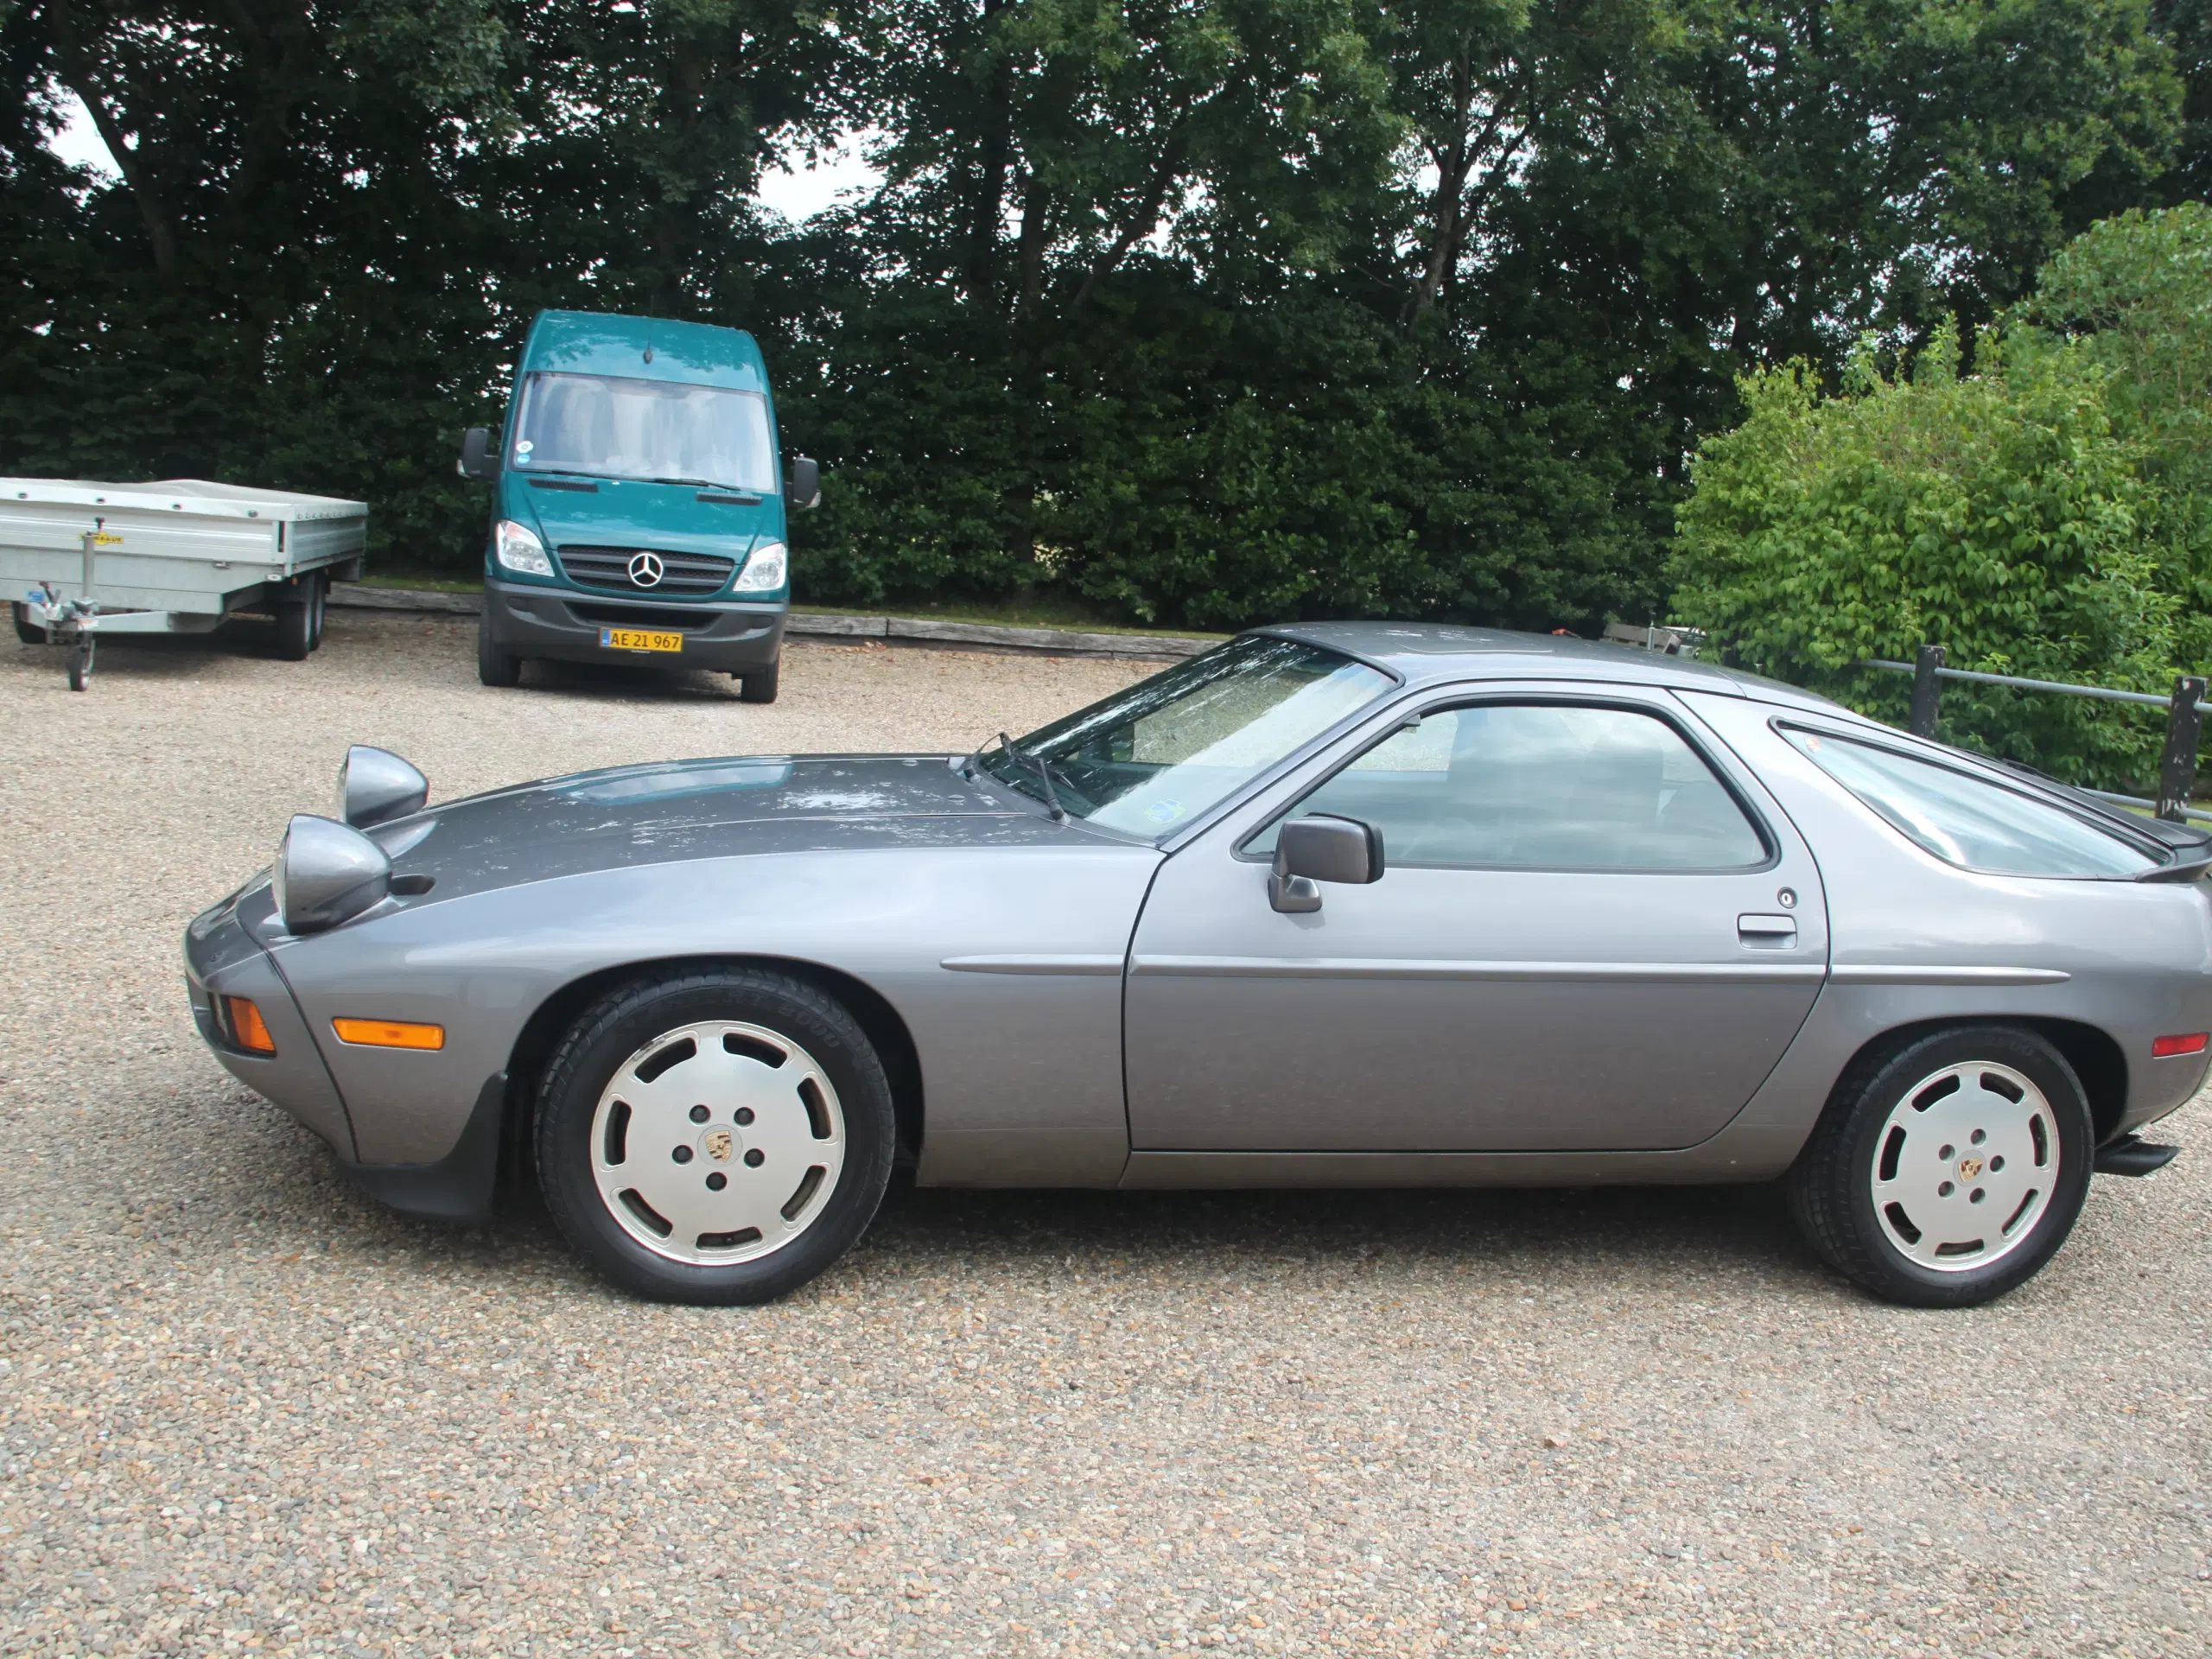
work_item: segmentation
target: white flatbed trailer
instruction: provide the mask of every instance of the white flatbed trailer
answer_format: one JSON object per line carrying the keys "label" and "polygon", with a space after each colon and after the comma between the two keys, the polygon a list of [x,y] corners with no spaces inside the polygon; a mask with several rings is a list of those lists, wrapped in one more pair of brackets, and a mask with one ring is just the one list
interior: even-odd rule
{"label": "white flatbed trailer", "polygon": [[359,579],[365,549],[367,508],[356,501],[185,479],[132,484],[0,477],[0,584],[9,593],[19,638],[69,646],[71,683],[79,689],[90,672],[94,637],[123,632],[210,632],[235,611],[264,611],[277,617],[279,654],[296,660],[319,645],[329,581]]}

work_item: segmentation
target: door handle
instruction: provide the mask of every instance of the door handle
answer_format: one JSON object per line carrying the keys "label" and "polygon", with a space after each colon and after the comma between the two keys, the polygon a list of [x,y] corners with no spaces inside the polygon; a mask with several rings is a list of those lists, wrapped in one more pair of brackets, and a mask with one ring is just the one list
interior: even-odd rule
{"label": "door handle", "polygon": [[1793,916],[1777,913],[1743,913],[1738,916],[1737,925],[1740,942],[1748,946],[1781,949],[1794,944],[1796,937],[1796,925]]}

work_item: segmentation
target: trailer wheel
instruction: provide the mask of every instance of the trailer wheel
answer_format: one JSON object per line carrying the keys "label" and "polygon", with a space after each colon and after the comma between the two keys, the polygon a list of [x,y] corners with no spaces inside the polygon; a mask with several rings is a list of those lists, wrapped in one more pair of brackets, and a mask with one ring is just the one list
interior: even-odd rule
{"label": "trailer wheel", "polygon": [[750,671],[740,676],[740,699],[742,702],[761,704],[772,703],[779,694],[779,661],[763,669]]}
{"label": "trailer wheel", "polygon": [[312,624],[311,606],[306,599],[287,599],[278,602],[275,607],[277,656],[283,660],[296,662],[305,659],[312,649]]}
{"label": "trailer wheel", "polygon": [[11,605],[16,632],[20,641],[27,645],[42,645],[49,643],[46,630],[29,620],[28,607],[19,601]]}
{"label": "trailer wheel", "polygon": [[519,658],[500,650],[493,637],[488,615],[480,612],[478,639],[478,662],[480,682],[485,686],[503,689],[513,688],[518,683],[521,664]]}
{"label": "trailer wheel", "polygon": [[324,639],[327,601],[328,580],[327,572],[316,571],[306,577],[306,590],[310,613],[308,649],[310,652],[319,648]]}
{"label": "trailer wheel", "polygon": [[92,673],[96,640],[92,635],[79,632],[71,649],[68,662],[68,681],[71,690],[82,692],[86,688]]}

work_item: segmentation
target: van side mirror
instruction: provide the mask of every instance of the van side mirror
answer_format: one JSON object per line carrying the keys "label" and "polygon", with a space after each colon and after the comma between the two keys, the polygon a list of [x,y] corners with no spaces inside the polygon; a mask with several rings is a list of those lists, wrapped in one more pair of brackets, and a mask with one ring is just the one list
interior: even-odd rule
{"label": "van side mirror", "polygon": [[785,485],[787,507],[794,509],[811,509],[819,506],[821,471],[817,461],[801,456],[794,456],[791,459]]}
{"label": "van side mirror", "polygon": [[465,430],[461,454],[458,465],[458,473],[464,478],[485,481],[495,477],[499,470],[498,459],[493,451],[492,435],[487,428],[471,428]]}
{"label": "van side mirror", "polygon": [[1275,861],[1268,880],[1268,897],[1274,909],[1288,914],[1319,911],[1322,898],[1317,885],[1321,880],[1362,886],[1379,880],[1385,871],[1382,836],[1376,827],[1358,820],[1333,815],[1316,814],[1285,821],[1278,828]]}

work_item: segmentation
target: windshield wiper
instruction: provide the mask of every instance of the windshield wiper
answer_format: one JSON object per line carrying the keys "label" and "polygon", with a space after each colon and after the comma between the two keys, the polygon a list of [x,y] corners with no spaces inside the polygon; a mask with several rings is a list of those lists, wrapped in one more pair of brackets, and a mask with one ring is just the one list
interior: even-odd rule
{"label": "windshield wiper", "polygon": [[1067,815],[1058,800],[1048,763],[1022,749],[1002,730],[997,736],[1002,750],[1018,763],[1032,770],[1042,785],[1050,815],[1055,822],[1064,821]]}
{"label": "windshield wiper", "polygon": [[716,480],[690,477],[654,477],[650,481],[661,484],[690,486],[715,490],[734,494],[750,495],[756,493],[740,486],[723,483]]}

